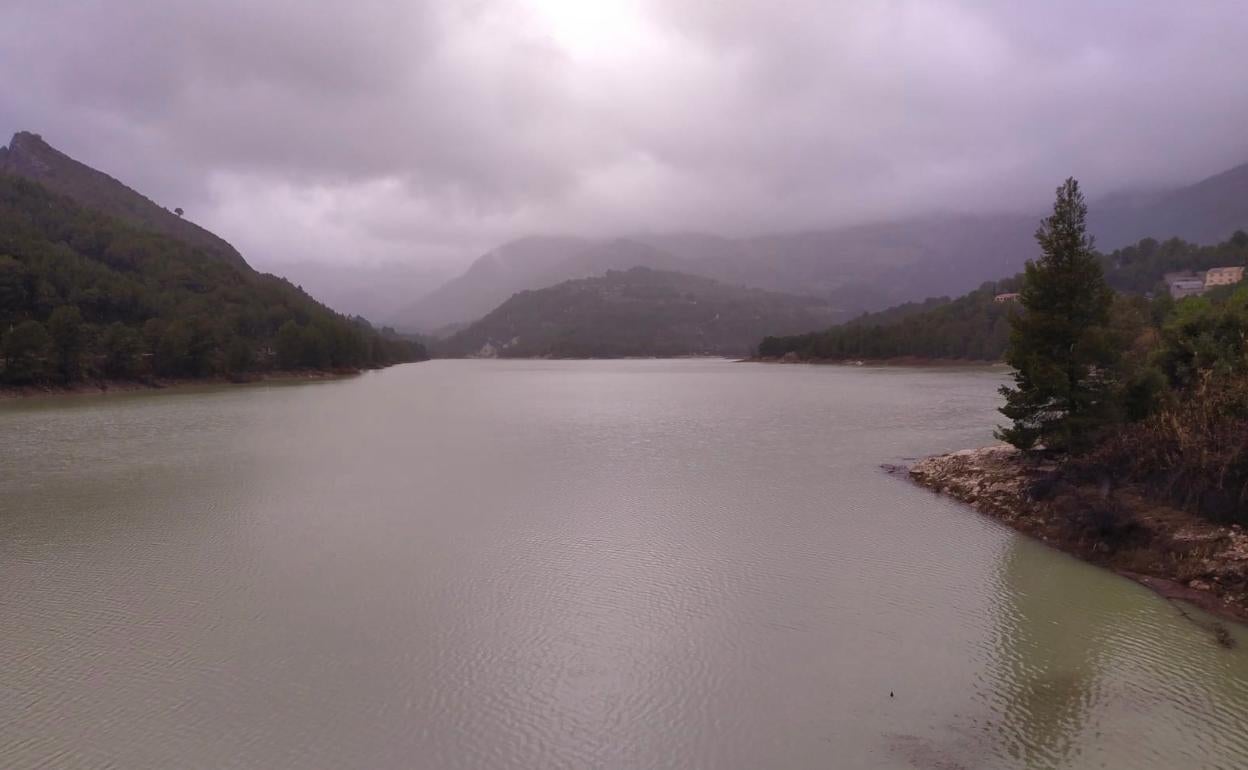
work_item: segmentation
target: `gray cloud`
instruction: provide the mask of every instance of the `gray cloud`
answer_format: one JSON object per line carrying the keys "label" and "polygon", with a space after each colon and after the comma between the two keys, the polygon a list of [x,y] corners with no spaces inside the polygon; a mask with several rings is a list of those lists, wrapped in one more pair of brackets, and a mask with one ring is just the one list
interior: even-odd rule
{"label": "gray cloud", "polygon": [[617,233],[640,230],[699,229],[736,233],[816,227],[935,210],[1039,207],[1062,176],[1077,173],[1092,192],[1191,180],[1248,159],[1248,93],[1241,53],[1248,17],[1237,0],[1176,4],[1150,0],[1015,2],[911,0],[830,3],[825,0],[450,0],[412,4],[379,0],[217,0],[7,0],[0,8],[0,131],[28,129],[218,231],[262,267],[307,260],[441,262],[467,259],[503,239],[531,232]]}

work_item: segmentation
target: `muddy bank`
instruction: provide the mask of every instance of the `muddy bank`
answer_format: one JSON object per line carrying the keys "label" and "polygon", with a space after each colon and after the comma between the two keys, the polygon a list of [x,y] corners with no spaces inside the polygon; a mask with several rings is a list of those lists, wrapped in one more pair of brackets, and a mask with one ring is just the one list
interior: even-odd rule
{"label": "muddy bank", "polygon": [[235,378],[218,377],[202,378],[155,378],[144,380],[101,380],[63,385],[0,386],[0,400],[31,397],[89,395],[235,384],[241,385],[268,382],[286,382],[341,379],[358,375],[362,371],[355,368],[329,371],[304,371],[253,373]]}
{"label": "muddy bank", "polygon": [[[1169,599],[1188,602],[1219,617],[1248,623],[1248,535],[1238,525],[1222,526],[1151,499],[1134,489],[1102,490],[1063,484],[1057,464],[1027,458],[1010,446],[998,445],[923,459],[910,468],[909,476],[920,485],[957,499],[1059,549],[1137,581]],[[1218,641],[1230,639],[1223,631]]]}

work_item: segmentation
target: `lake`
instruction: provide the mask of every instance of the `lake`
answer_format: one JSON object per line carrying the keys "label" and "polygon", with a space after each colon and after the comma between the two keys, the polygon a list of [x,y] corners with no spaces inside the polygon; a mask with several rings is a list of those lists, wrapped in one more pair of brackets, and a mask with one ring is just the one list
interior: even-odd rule
{"label": "lake", "polygon": [[15,770],[40,767],[203,768],[1240,768],[1248,766],[1248,635],[1231,651],[1148,590],[1051,550],[879,466],[990,442],[1002,370],[768,366],[682,359],[678,361],[435,361],[325,382],[19,400],[0,403],[0,766]]}

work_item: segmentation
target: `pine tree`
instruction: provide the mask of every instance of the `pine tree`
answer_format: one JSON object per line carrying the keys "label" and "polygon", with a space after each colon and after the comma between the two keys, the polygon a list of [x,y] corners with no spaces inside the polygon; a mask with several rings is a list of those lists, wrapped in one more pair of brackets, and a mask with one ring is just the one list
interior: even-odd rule
{"label": "pine tree", "polygon": [[1014,369],[1014,387],[1001,387],[1006,403],[1001,412],[1013,422],[1011,426],[998,428],[996,436],[1024,450],[1040,445],[1051,451],[1077,451],[1086,447],[1111,417],[1111,378],[1117,356],[1107,328],[1113,293],[1106,282],[1086,228],[1087,205],[1075,179],[1069,178],[1057,191],[1053,214],[1043,221],[1035,236],[1043,253],[1040,259],[1028,262],[1020,299],[1023,311],[1012,316],[1010,342],[1005,359]]}

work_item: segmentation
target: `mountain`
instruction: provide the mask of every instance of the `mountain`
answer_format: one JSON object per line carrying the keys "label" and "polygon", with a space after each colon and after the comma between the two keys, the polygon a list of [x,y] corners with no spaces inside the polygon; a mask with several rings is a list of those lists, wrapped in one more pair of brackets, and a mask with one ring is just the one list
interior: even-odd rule
{"label": "mountain", "polygon": [[[597,262],[596,268],[624,269],[637,265],[671,269],[745,286],[820,297],[848,312],[870,311],[938,295],[954,296],[973,290],[987,277],[1016,273],[1036,252],[1033,234],[1042,216],[1014,213],[945,214],[799,233],[781,233],[736,239],[695,232],[633,236],[627,242],[651,247],[655,252],[617,255]],[[1110,196],[1094,203],[1089,225],[1101,248],[1116,249],[1149,235],[1159,238],[1178,236],[1197,243],[1214,243],[1248,224],[1248,168],[1247,164],[1186,187],[1141,194]],[[428,329],[478,317],[514,292],[593,274],[577,256],[604,242],[546,238],[520,240],[489,253],[458,278],[394,320],[402,328]]]}
{"label": "mountain", "polygon": [[[425,357],[422,347],[330,310],[284,279],[256,272],[223,241],[210,233],[117,215],[112,212],[138,194],[65,156],[37,148],[56,163],[39,171],[64,183],[68,177],[91,184],[70,187],[83,193],[86,204],[26,176],[0,172],[0,382],[17,385],[121,379],[239,377],[272,370],[347,369],[385,365]],[[4,155],[5,168],[30,167],[29,134],[21,135]],[[93,201],[112,201],[101,210],[90,206]],[[168,230],[189,235],[189,241],[168,234]]]}
{"label": "mountain", "polygon": [[279,269],[283,275],[330,307],[344,314],[363,317],[376,321],[386,321],[406,306],[422,298],[446,282],[454,274],[449,269],[438,266],[434,267],[396,262],[376,264],[341,264],[307,261],[283,263]]}
{"label": "mountain", "polygon": [[423,298],[391,316],[394,325],[405,330],[431,332],[446,326],[470,322],[480,318],[516,292],[541,288],[571,279],[600,275],[611,269],[626,269],[637,266],[671,270],[679,264],[676,258],[645,243],[628,239],[597,241],[571,237],[530,237],[511,242],[488,253],[475,261],[464,274],[449,281]]}
{"label": "mountain", "polygon": [[73,159],[53,148],[36,133],[17,132],[7,148],[0,148],[0,173],[22,177],[39,183],[49,190],[69,197],[85,207],[99,211],[146,230],[163,234],[199,249],[207,254],[237,266],[246,266],[243,257],[228,243],[214,234],[159,205],[110,176]]}
{"label": "mountain", "polygon": [[694,261],[687,270],[729,282],[786,292],[821,296],[853,312],[872,309],[936,294],[958,294],[977,286],[985,277],[1019,269],[1035,248],[1031,237],[1037,220],[1022,215],[999,214],[995,215],[947,215],[847,227],[824,231],[765,235],[736,241],[732,247]]}
{"label": "mountain", "polygon": [[472,325],[448,338],[437,349],[444,356],[557,357],[563,358],[701,355],[745,356],[763,335],[789,333],[824,325],[841,316],[824,300],[732,286],[701,276],[637,267],[623,271],[610,270],[603,276],[571,280],[547,288],[520,292]]}
{"label": "mountain", "polygon": [[[685,271],[743,285],[824,297],[850,310],[871,310],[926,297],[963,294],[979,286],[985,278],[1017,272],[1037,253],[1033,235],[1041,216],[999,213],[978,215],[948,214],[803,233],[785,233],[735,240],[685,234],[651,237],[646,241],[685,259]],[[1090,228],[1101,248],[1112,251],[1149,236],[1159,239],[1178,238],[1198,244],[1215,244],[1248,225],[1248,168],[1248,163],[1189,186],[1146,194],[1109,196],[1091,205]]]}
{"label": "mountain", "polygon": [[[1017,292],[1023,283],[1021,274],[985,285],[959,298],[937,297],[861,316],[849,322],[823,330],[796,335],[767,337],[759,345],[759,355],[768,358],[788,357],[804,360],[919,358],[999,361],[1009,341],[1008,317],[1018,306],[1013,301],[996,302],[999,294]],[[1150,237],[1102,256],[1102,266],[1107,282],[1119,293],[1138,297],[1157,288],[1166,273],[1248,264],[1248,233],[1237,231],[1229,239],[1217,245],[1203,246],[1176,238],[1161,242]]]}
{"label": "mountain", "polygon": [[1226,238],[1237,229],[1248,229],[1248,164],[1243,164],[1189,186],[1140,196],[1116,196],[1090,208],[1089,224],[1099,247],[1105,250],[1118,249],[1145,237],[1160,239],[1178,238],[1200,244],[1214,244]]}

